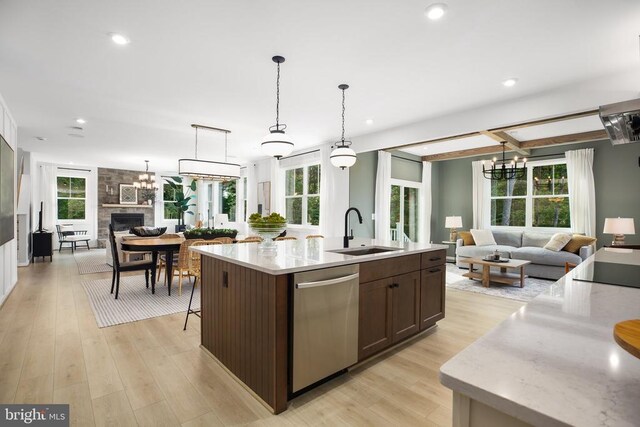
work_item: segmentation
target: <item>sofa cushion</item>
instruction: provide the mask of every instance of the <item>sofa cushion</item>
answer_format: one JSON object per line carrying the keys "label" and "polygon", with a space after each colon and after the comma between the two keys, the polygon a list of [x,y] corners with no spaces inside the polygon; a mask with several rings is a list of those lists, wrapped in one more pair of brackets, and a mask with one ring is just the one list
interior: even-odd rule
{"label": "sofa cushion", "polygon": [[515,248],[511,246],[499,245],[490,245],[478,246],[474,245],[472,246],[464,246],[458,247],[456,251],[456,255],[462,257],[483,257],[490,254],[494,253],[496,249],[500,253],[501,257],[510,258],[510,254]]}
{"label": "sofa cushion", "polygon": [[535,264],[557,266],[564,266],[566,261],[574,264],[578,264],[582,261],[579,255],[564,251],[556,252],[539,247],[523,247],[514,249],[511,253],[511,259],[528,260]]}
{"label": "sofa cushion", "polygon": [[489,245],[495,245],[497,244],[494,238],[491,230],[485,229],[471,229],[470,231],[472,235],[474,240],[478,246]]}
{"label": "sofa cushion", "polygon": [[556,252],[558,252],[572,239],[572,235],[568,233],[555,233],[549,241],[543,248]]}
{"label": "sofa cushion", "polygon": [[458,237],[462,239],[463,241],[464,246],[470,246],[475,245],[475,242],[472,235],[469,231],[459,231],[458,233]]}
{"label": "sofa cushion", "polygon": [[516,247],[521,247],[522,239],[522,231],[496,230],[492,230],[495,240],[497,245],[502,245]]}
{"label": "sofa cushion", "polygon": [[580,249],[582,246],[586,246],[594,244],[596,242],[596,238],[578,234],[574,234],[569,242],[565,246],[562,250],[573,253],[579,254]]}
{"label": "sofa cushion", "polygon": [[534,232],[528,231],[524,231],[523,234],[521,247],[537,247],[542,248],[549,242],[553,235],[553,233]]}

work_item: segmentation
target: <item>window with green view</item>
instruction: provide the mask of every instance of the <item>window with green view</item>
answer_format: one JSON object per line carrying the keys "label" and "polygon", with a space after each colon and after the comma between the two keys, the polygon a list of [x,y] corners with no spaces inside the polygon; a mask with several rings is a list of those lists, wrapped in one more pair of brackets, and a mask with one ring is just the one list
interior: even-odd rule
{"label": "window with green view", "polygon": [[57,216],[58,220],[84,220],[86,216],[86,179],[79,177],[71,177],[57,176]]}
{"label": "window with green view", "polygon": [[285,170],[285,215],[289,224],[294,224],[310,226],[318,226],[320,215],[320,185],[321,169],[319,164]]}

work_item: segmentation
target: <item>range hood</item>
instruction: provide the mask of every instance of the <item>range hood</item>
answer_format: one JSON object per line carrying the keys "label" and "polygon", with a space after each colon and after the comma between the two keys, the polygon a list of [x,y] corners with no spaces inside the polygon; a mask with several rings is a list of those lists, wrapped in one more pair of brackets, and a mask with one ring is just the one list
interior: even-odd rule
{"label": "range hood", "polygon": [[603,106],[599,107],[599,115],[606,131],[613,145],[625,144],[635,142],[640,142],[640,99],[627,101]]}

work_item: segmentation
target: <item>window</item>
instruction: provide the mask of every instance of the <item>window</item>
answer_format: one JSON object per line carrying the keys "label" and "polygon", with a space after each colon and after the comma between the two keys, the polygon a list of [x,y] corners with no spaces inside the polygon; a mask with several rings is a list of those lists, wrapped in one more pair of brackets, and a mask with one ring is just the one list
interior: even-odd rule
{"label": "window", "polygon": [[58,220],[84,220],[86,215],[86,179],[79,177],[73,177],[57,176],[57,216]]}
{"label": "window", "polygon": [[418,240],[419,212],[419,191],[420,183],[414,182],[396,180],[392,180],[391,190],[390,217],[391,240],[395,240],[404,241],[409,240],[414,242]]}
{"label": "window", "polygon": [[236,222],[236,193],[237,183],[234,179],[234,181],[223,182],[219,183],[219,194],[220,200],[219,207],[220,205],[219,213],[227,214],[230,222]]}
{"label": "window", "polygon": [[569,201],[566,164],[564,160],[551,160],[549,161],[529,162],[526,179],[519,179],[496,181],[491,181],[491,225],[547,228],[570,228]]}
{"label": "window", "polygon": [[247,219],[247,177],[242,177],[243,183],[243,197],[242,195],[243,203],[243,215],[244,217],[243,219],[246,223]]}
{"label": "window", "polygon": [[163,187],[163,214],[165,220],[172,220],[179,219],[181,213],[178,208],[175,204],[178,195],[183,192],[180,190],[173,189],[170,184],[164,182]]}
{"label": "window", "polygon": [[285,202],[286,208],[285,215],[289,224],[294,224],[310,226],[318,226],[320,214],[320,165],[317,164],[285,170]]}

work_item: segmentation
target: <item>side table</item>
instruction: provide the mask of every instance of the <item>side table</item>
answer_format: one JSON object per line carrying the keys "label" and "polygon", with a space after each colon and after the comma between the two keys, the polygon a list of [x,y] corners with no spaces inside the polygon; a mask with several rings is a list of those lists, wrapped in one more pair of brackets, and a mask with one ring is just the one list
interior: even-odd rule
{"label": "side table", "polygon": [[455,264],[456,260],[455,254],[455,250],[456,242],[454,241],[442,241],[442,244],[445,244],[453,247],[453,253],[454,251],[452,258],[451,256],[447,256],[446,258],[446,262]]}
{"label": "side table", "polygon": [[32,241],[33,245],[32,250],[32,262],[34,262],[34,258],[39,257],[43,257],[43,261],[46,256],[50,257],[50,262],[52,261],[53,245],[53,233],[49,232],[36,232],[38,231],[32,233]]}

